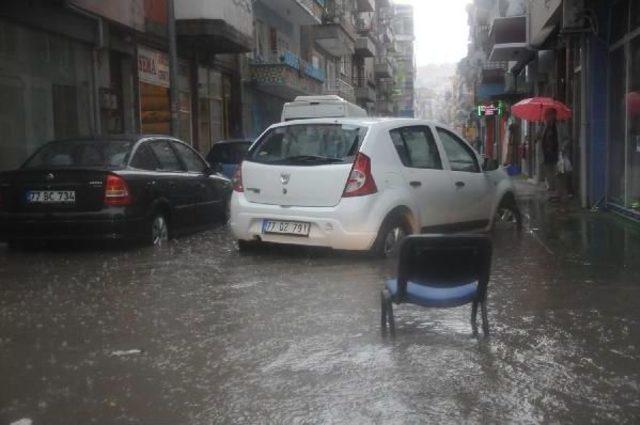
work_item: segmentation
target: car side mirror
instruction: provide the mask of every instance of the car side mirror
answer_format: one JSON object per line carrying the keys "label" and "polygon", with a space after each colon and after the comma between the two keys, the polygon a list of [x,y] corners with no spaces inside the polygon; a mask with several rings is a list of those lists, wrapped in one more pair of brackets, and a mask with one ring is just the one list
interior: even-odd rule
{"label": "car side mirror", "polygon": [[499,163],[496,159],[490,158],[486,156],[483,156],[483,163],[482,167],[483,171],[494,171],[498,169],[499,167]]}

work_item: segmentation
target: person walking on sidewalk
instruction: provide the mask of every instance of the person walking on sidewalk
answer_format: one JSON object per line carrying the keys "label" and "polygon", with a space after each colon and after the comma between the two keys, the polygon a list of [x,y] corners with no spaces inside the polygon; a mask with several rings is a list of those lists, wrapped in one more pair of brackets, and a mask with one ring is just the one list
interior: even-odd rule
{"label": "person walking on sidewalk", "polygon": [[568,136],[566,133],[566,129],[563,125],[559,125],[556,119],[557,113],[555,109],[551,108],[545,111],[545,126],[541,138],[541,144],[543,156],[542,177],[546,180],[552,199],[564,198],[567,190],[566,174],[570,171],[563,167],[561,176],[559,174],[559,160],[563,159],[563,166],[566,162],[566,150],[568,143]]}

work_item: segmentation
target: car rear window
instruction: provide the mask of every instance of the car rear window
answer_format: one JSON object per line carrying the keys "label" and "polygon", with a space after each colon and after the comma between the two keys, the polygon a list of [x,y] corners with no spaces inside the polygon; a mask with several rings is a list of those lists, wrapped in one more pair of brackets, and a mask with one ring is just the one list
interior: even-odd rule
{"label": "car rear window", "polygon": [[114,169],[125,167],[133,142],[127,141],[73,140],[75,141],[61,141],[51,142],[43,147],[24,163],[23,168],[63,168],[86,167],[100,167]]}
{"label": "car rear window", "polygon": [[251,150],[247,159],[257,162],[275,164],[316,165],[320,164],[352,162],[366,134],[367,128],[362,126],[342,124],[296,124],[273,128],[260,138]]}

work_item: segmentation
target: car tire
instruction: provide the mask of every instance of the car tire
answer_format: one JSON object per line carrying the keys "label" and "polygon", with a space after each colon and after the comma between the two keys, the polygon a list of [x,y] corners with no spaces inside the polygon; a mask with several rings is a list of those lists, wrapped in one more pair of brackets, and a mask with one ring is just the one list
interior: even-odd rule
{"label": "car tire", "polygon": [[385,219],[379,231],[375,241],[370,251],[371,255],[376,258],[393,258],[398,255],[400,244],[405,237],[411,233],[405,221],[400,215],[394,215]]}
{"label": "car tire", "polygon": [[152,216],[149,227],[149,231],[148,242],[150,245],[159,247],[167,243],[169,239],[170,235],[169,223],[164,213],[157,213]]}
{"label": "car tire", "polygon": [[237,244],[239,252],[243,253],[252,251],[256,249],[259,242],[253,241],[241,240],[237,240]]}
{"label": "car tire", "polygon": [[217,219],[222,225],[226,225],[228,222],[230,218],[230,202],[228,199],[222,206],[220,211],[219,211]]}
{"label": "car tire", "polygon": [[502,199],[493,218],[492,225],[492,230],[514,229],[518,231],[522,230],[522,215],[514,198],[510,196]]}

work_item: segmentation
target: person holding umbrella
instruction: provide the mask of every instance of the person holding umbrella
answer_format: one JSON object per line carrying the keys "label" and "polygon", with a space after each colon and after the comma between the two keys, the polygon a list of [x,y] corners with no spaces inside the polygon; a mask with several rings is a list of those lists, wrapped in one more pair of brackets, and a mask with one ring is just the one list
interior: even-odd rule
{"label": "person holding umbrella", "polygon": [[545,126],[539,138],[543,155],[542,176],[546,181],[551,192],[557,192],[562,199],[568,190],[568,175],[571,170],[571,165],[568,159],[569,138],[567,128],[563,125],[558,125],[558,120],[568,120],[572,114],[572,110],[562,103],[550,98],[539,97],[522,100],[512,107],[512,112],[516,117],[533,122],[544,122]]}

